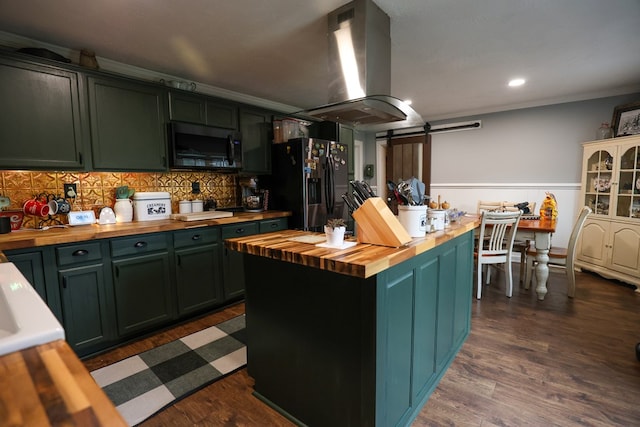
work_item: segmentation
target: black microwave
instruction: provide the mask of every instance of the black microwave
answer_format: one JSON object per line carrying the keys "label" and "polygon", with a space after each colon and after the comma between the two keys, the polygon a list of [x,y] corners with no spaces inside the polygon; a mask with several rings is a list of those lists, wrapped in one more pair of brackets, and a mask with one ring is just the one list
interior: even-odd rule
{"label": "black microwave", "polygon": [[170,168],[221,170],[238,171],[242,166],[242,154],[241,135],[238,131],[196,124],[179,122],[169,122],[168,129],[170,164]]}

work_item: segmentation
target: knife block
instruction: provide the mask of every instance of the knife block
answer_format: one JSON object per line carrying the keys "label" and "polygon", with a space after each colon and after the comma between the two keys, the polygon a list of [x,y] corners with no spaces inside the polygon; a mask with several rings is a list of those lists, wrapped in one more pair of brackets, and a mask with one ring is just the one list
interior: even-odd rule
{"label": "knife block", "polygon": [[411,237],[383,200],[379,197],[373,197],[367,199],[352,215],[357,224],[357,229],[356,234],[358,242],[385,246],[396,247],[402,246],[412,241]]}

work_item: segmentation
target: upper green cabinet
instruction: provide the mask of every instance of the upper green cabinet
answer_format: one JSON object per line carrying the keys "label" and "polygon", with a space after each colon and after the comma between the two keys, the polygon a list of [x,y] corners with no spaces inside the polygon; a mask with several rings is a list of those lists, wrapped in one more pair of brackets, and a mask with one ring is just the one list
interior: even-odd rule
{"label": "upper green cabinet", "polygon": [[100,170],[163,171],[167,170],[167,150],[165,124],[166,120],[166,90],[158,85],[152,85],[121,79],[102,78],[91,76],[87,78],[91,127],[91,141],[93,160],[93,169]]}
{"label": "upper green cabinet", "polygon": [[242,170],[244,173],[267,174],[271,173],[271,155],[272,113],[263,110],[245,109],[240,109],[240,130],[242,137],[243,165]]}
{"label": "upper green cabinet", "polygon": [[236,105],[229,103],[219,102],[208,97],[176,92],[169,92],[169,108],[171,120],[195,123],[224,128],[238,130],[238,109]]}
{"label": "upper green cabinet", "polygon": [[73,169],[82,169],[85,164],[83,141],[87,140],[86,132],[81,119],[83,108],[81,93],[82,80],[76,72],[0,57],[0,168]]}

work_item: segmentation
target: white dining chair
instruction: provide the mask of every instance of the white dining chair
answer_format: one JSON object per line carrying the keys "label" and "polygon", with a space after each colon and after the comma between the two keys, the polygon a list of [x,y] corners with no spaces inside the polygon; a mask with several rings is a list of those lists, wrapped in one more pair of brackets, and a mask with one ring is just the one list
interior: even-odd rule
{"label": "white dining chair", "polygon": [[513,282],[511,260],[514,239],[522,211],[512,212],[494,212],[486,211],[482,213],[478,243],[476,247],[475,256],[477,263],[477,299],[481,299],[482,289],[482,278],[483,270],[485,270],[486,284],[490,283],[490,270],[489,266],[497,264],[504,264],[505,274],[506,297],[512,297]]}
{"label": "white dining chair", "polygon": [[[575,254],[575,250],[578,238],[582,230],[585,221],[587,217],[592,211],[589,207],[584,206],[581,211],[573,227],[567,248],[557,247],[552,246],[549,251],[548,255],[549,259],[548,264],[561,266],[565,266],[568,283],[568,296],[573,298],[575,294],[575,273],[574,268]],[[537,253],[536,249],[534,245],[530,245],[527,251],[527,264],[525,282],[525,289],[529,289],[532,280],[534,275],[533,270]]]}

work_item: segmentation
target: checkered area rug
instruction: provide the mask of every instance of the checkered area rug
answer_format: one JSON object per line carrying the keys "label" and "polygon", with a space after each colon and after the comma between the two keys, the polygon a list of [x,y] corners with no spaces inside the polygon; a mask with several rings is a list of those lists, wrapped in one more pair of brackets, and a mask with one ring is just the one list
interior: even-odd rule
{"label": "checkered area rug", "polygon": [[246,365],[245,315],[242,315],[174,341],[91,372],[94,379],[112,401],[129,425],[136,425],[162,409],[218,379]]}

